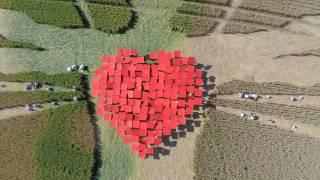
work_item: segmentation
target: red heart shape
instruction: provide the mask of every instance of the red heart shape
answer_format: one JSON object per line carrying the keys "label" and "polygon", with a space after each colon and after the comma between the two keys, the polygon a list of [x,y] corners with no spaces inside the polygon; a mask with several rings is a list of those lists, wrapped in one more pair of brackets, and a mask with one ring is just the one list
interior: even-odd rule
{"label": "red heart shape", "polygon": [[[140,158],[144,158],[148,155],[154,155],[154,147],[162,145],[162,136],[171,136],[172,129],[177,129],[178,125],[186,125],[186,116],[192,116],[194,107],[202,105],[202,88],[203,84],[202,77],[202,71],[195,68],[196,60],[192,57],[181,57],[181,51],[168,52],[160,51],[150,53],[148,57],[138,56],[138,50],[121,49],[117,49],[117,56],[101,56],[102,67],[96,70],[93,76],[92,87],[92,95],[98,98],[98,103],[97,114],[103,116],[105,121],[110,122],[110,126],[117,129],[117,135],[123,137],[123,143],[127,143],[131,145],[131,150],[138,152]],[[147,58],[149,62],[146,63]]]}

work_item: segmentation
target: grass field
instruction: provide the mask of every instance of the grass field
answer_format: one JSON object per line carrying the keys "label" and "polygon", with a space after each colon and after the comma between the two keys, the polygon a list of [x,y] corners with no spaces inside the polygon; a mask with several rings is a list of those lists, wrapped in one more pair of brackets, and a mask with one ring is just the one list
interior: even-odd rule
{"label": "grass field", "polygon": [[196,180],[205,179],[241,179],[245,180],[250,179],[316,179],[319,175],[319,156],[317,155],[319,151],[320,141],[316,139],[305,136],[295,134],[287,130],[280,129],[274,126],[262,125],[256,122],[241,120],[238,116],[211,109],[209,115],[209,120],[205,122],[201,135],[198,136],[196,143],[196,152],[194,167]]}

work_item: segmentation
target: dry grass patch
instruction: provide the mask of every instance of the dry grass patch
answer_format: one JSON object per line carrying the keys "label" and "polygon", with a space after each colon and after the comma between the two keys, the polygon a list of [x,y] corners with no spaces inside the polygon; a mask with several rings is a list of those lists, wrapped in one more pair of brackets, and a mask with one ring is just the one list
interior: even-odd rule
{"label": "dry grass patch", "polygon": [[36,112],[30,115],[18,116],[12,118],[0,120],[0,139],[1,143],[0,150],[1,157],[0,166],[0,177],[4,179],[23,179],[30,180],[35,178],[36,172],[34,157],[35,155],[34,149],[36,140],[39,136],[40,132],[46,127],[47,123],[46,112]]}

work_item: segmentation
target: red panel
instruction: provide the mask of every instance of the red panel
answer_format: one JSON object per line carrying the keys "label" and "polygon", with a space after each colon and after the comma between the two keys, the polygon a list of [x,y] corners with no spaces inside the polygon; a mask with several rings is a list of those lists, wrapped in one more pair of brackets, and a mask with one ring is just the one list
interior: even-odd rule
{"label": "red panel", "polygon": [[140,125],[140,129],[143,130],[147,130],[147,123],[145,122],[141,122]]}
{"label": "red panel", "polygon": [[131,136],[131,142],[139,142],[139,136]]}
{"label": "red panel", "polygon": [[124,136],[122,140],[123,143],[128,144],[129,144],[131,140],[131,136]]}
{"label": "red panel", "polygon": [[162,139],[160,138],[156,138],[155,141],[155,143],[153,144],[157,145],[161,145],[162,143]]}
{"label": "red panel", "polygon": [[140,121],[132,121],[132,127],[135,128],[139,128],[140,126]]}
{"label": "red panel", "polygon": [[200,89],[196,89],[194,95],[195,93],[195,96],[199,97],[203,97],[202,96],[203,91]]}
{"label": "red panel", "polygon": [[139,144],[131,144],[130,149],[133,151],[138,151]]}
{"label": "red panel", "polygon": [[156,52],[152,52],[149,54],[149,58],[152,59],[156,59]]}
{"label": "red panel", "polygon": [[117,129],[117,133],[115,133],[119,136],[121,136],[125,135],[125,133],[124,129]]}
{"label": "red panel", "polygon": [[186,119],[183,115],[182,117],[179,117],[178,122],[179,123],[183,125],[187,124],[186,123]]}
{"label": "red panel", "polygon": [[181,57],[181,51],[175,50],[174,53],[174,57]]}
{"label": "red panel", "polygon": [[154,147],[148,147],[146,151],[146,154],[153,155],[154,153]]}
{"label": "red panel", "polygon": [[111,119],[111,114],[105,114],[104,117],[105,122],[106,121],[110,121]]}
{"label": "red panel", "polygon": [[179,110],[178,108],[178,115],[180,116],[184,116],[185,114],[185,109],[184,108],[180,108]]}
{"label": "red panel", "polygon": [[146,158],[146,152],[142,151],[140,153],[139,151],[139,156],[137,157],[142,158],[144,158],[142,159]]}

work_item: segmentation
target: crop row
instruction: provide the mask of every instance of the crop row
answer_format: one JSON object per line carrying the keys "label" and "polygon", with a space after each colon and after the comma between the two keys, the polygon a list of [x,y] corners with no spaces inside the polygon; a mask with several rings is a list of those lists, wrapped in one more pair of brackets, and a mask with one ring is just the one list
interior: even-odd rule
{"label": "crop row", "polygon": [[[319,175],[319,166],[318,162],[320,158],[318,151],[320,144],[318,140],[304,136],[297,135],[286,130],[282,130],[273,126],[262,125],[258,123],[241,119],[237,116],[212,109],[210,109],[209,119],[204,125],[202,132],[197,138],[194,162],[195,180],[206,179],[295,179],[293,178],[301,179],[305,178],[310,179]],[[288,166],[288,164],[295,164],[295,166]]]}
{"label": "crop row", "polygon": [[236,10],[233,14],[233,15],[231,19],[234,20],[239,21],[243,21],[253,23],[268,25],[278,27],[283,27],[289,24],[290,22],[291,21],[282,18],[269,16],[267,15],[263,15],[251,12],[242,11]]}
{"label": "crop row", "polygon": [[129,0],[85,0],[90,3],[106,4],[117,6],[129,6],[130,4]]}
{"label": "crop row", "polygon": [[274,0],[245,0],[241,3],[240,8],[241,8],[260,11],[265,12],[273,13],[286,16],[293,17],[300,17],[304,15],[315,15],[320,13],[320,9],[316,7],[312,6],[307,6],[300,2],[296,3],[293,1],[286,0],[282,1]]}
{"label": "crop row", "polygon": [[235,34],[239,33],[246,34],[254,33],[255,32],[266,31],[266,29],[258,27],[251,25],[244,24],[240,22],[237,22],[229,21],[224,27],[222,31],[226,34]]}
{"label": "crop row", "polygon": [[320,89],[319,85],[315,85],[311,87],[302,87],[296,86],[292,84],[279,82],[271,82],[259,83],[247,82],[239,80],[233,80],[217,86],[218,94],[223,95],[229,95],[238,93],[242,91],[246,91],[263,95],[271,94],[274,95],[305,95],[316,96],[320,96]]}
{"label": "crop row", "polygon": [[209,34],[211,32],[215,29],[218,24],[219,23],[210,18],[202,17],[198,17],[183,15],[174,15],[170,20],[170,25],[172,29],[173,30],[185,33],[188,37],[200,36]]}
{"label": "crop row", "polygon": [[6,91],[4,92],[0,92],[0,109],[9,108],[19,106],[23,106],[28,103],[32,103],[35,102],[40,103],[54,101],[72,101],[74,96],[77,96],[78,98],[82,98],[81,94],[80,93],[70,92],[56,92],[38,91],[28,92],[22,91],[14,92],[10,91]]}
{"label": "crop row", "polygon": [[214,4],[223,5],[227,6],[230,5],[230,0],[183,0],[185,1],[196,2],[201,3],[205,3]]}
{"label": "crop row", "polygon": [[0,0],[0,8],[14,10],[23,12],[37,23],[48,24],[61,27],[75,28],[84,27],[84,25],[81,19],[77,10],[72,2],[54,1],[50,1],[28,0]]}
{"label": "crop row", "polygon": [[183,3],[180,7],[177,8],[177,12],[179,13],[195,15],[213,17],[223,17],[225,14],[225,10],[224,10],[221,8],[204,5],[187,3]]}
{"label": "crop row", "polygon": [[317,126],[320,125],[320,109],[311,107],[295,106],[289,106],[281,104],[271,103],[263,103],[247,101],[234,100],[220,99],[215,99],[211,102],[217,106],[230,107],[232,108],[245,110],[258,113],[275,116],[282,118],[284,118],[298,121],[302,123],[317,125]]}
{"label": "crop row", "polygon": [[37,71],[34,71],[30,72],[25,72],[13,74],[6,74],[0,73],[0,81],[13,82],[36,82],[38,83],[51,85],[69,88],[73,88],[71,87],[74,86],[80,87],[82,83],[83,75],[79,73],[70,73],[52,74],[48,74]]}
{"label": "crop row", "polygon": [[109,6],[96,4],[88,4],[88,8],[90,12],[90,14],[93,20],[94,27],[99,30],[109,33],[122,33],[124,32],[132,26],[133,26],[135,18],[134,13],[130,8],[122,7]]}

